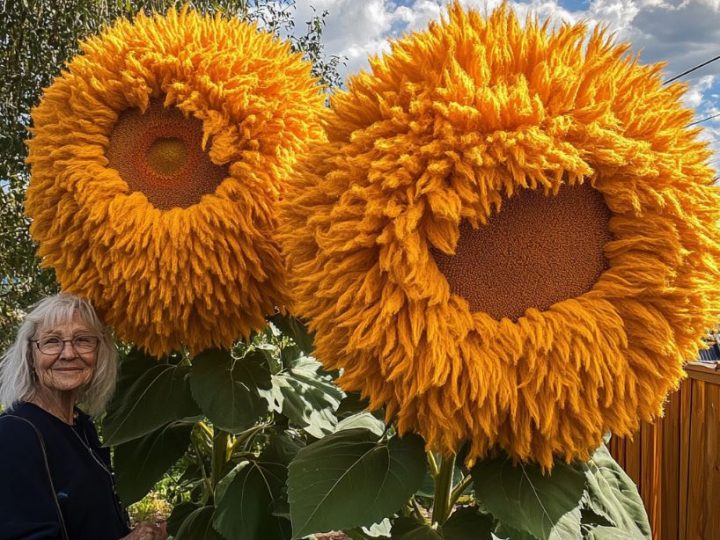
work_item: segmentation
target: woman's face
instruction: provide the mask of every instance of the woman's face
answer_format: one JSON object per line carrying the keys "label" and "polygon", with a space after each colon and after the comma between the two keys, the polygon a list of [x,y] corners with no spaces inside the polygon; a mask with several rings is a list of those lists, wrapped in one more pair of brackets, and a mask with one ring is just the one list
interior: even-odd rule
{"label": "woman's face", "polygon": [[40,388],[58,391],[71,391],[79,389],[88,384],[92,379],[96,367],[99,341],[99,336],[84,323],[79,316],[75,315],[73,319],[53,327],[42,328],[36,333],[32,345],[34,369],[37,375]]}

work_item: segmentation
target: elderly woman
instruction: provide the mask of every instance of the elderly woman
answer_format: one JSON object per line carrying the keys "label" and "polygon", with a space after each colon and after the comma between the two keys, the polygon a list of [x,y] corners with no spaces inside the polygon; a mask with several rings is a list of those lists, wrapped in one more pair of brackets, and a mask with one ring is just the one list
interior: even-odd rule
{"label": "elderly woman", "polygon": [[116,379],[116,351],[111,337],[88,302],[70,294],[60,294],[40,301],[27,316],[19,330],[15,341],[5,354],[0,369],[0,401],[5,411],[0,417],[0,477],[5,487],[0,491],[0,540],[119,540],[153,540],[166,538],[157,526],[143,523],[130,532],[126,514],[115,493],[109,451],[102,447],[89,416],[76,407],[80,402],[90,415],[100,413],[113,393]]}

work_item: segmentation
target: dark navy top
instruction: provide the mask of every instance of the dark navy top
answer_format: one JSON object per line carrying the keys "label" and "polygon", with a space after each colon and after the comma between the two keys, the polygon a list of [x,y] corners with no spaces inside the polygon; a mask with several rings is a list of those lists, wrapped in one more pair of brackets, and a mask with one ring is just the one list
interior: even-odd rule
{"label": "dark navy top", "polygon": [[34,404],[21,402],[0,417],[0,520],[0,540],[63,540],[56,505],[53,499],[38,437],[32,427],[25,422],[8,415],[14,415],[31,421],[43,436],[54,486],[70,540],[118,540],[129,533],[126,515],[115,494],[108,449],[102,447],[90,418],[80,411],[73,427]]}

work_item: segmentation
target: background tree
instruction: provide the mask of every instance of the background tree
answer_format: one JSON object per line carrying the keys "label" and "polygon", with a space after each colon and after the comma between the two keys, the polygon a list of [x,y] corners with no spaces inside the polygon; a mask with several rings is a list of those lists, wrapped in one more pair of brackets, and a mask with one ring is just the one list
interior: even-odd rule
{"label": "background tree", "polygon": [[327,12],[316,13],[309,21],[304,21],[304,33],[296,33],[295,0],[197,0],[189,2],[171,0],[10,0],[0,4],[0,79],[2,86],[0,105],[0,349],[8,344],[24,308],[46,295],[58,291],[53,271],[41,268],[29,232],[29,221],[23,212],[24,193],[29,177],[29,170],[25,163],[27,152],[24,142],[30,126],[30,111],[39,101],[43,88],[49,86],[64,64],[77,53],[79,41],[95,33],[119,17],[131,18],[139,12],[164,11],[187,4],[205,13],[223,12],[231,16],[257,22],[260,27],[275,34],[289,38],[294,50],[304,52],[307,59],[313,63],[313,72],[329,92],[342,84],[338,68],[343,61],[341,57],[325,55],[322,33]]}

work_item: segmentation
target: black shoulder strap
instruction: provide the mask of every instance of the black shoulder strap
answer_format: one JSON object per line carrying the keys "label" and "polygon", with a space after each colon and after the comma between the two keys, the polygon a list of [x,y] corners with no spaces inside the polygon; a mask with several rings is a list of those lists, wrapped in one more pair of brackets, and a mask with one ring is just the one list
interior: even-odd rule
{"label": "black shoulder strap", "polygon": [[69,538],[65,524],[64,518],[61,509],[56,493],[50,470],[49,463],[43,437],[39,430],[37,428],[30,420],[16,415],[5,413],[3,416],[15,418],[23,421],[30,425],[35,432],[38,438],[50,487],[51,494],[55,504],[57,512],[63,540],[69,540]]}

